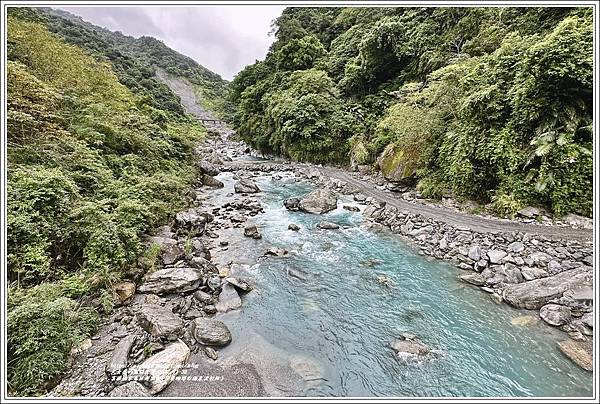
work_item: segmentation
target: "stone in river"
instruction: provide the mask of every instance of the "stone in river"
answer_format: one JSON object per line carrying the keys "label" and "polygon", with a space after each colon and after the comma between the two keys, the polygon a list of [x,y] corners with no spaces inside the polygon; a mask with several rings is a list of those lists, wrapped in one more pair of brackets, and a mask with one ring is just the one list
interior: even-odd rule
{"label": "stone in river", "polygon": [[200,168],[203,173],[210,176],[215,176],[219,174],[220,170],[212,163],[206,160],[202,160],[200,163]]}
{"label": "stone in river", "polygon": [[203,345],[216,346],[227,346],[231,341],[231,334],[227,326],[221,321],[211,318],[196,318],[191,324],[193,336],[197,342]]}
{"label": "stone in river", "polygon": [[288,225],[288,229],[294,231],[296,231],[300,230],[300,227],[297,225],[293,223],[291,223]]}
{"label": "stone in river", "polygon": [[340,226],[337,224],[330,222],[326,221],[322,221],[318,223],[317,226],[319,229],[323,229],[330,230],[339,229]]}
{"label": "stone in river", "polygon": [[150,394],[156,394],[161,391],[171,383],[179,373],[181,369],[189,357],[191,351],[184,342],[180,341],[171,344],[163,350],[147,359],[139,365],[134,367],[131,372],[133,375],[146,375],[150,386]]}
{"label": "stone in river", "polygon": [[244,236],[249,237],[251,237],[255,239],[259,239],[263,237],[262,236],[259,231],[257,226],[254,224],[249,224],[251,225],[247,225],[244,229]]}
{"label": "stone in river", "polygon": [[260,192],[260,189],[257,184],[253,181],[249,179],[242,179],[240,180],[234,184],[234,189],[236,193],[256,193]]}
{"label": "stone in river", "polygon": [[558,346],[561,351],[574,362],[585,370],[589,371],[593,371],[593,357],[592,342],[588,341],[584,342],[571,340],[567,340],[558,342]]}
{"label": "stone in river", "polygon": [[204,174],[202,180],[203,185],[210,187],[217,188],[222,188],[224,187],[224,183],[217,179],[209,175]]}
{"label": "stone in river", "polygon": [[298,211],[299,209],[300,198],[288,198],[283,201],[283,203],[286,209],[293,211]]}
{"label": "stone in river", "polygon": [[478,273],[471,273],[469,274],[462,275],[461,274],[460,279],[466,282],[477,286],[481,286],[485,285],[486,281],[485,277]]}
{"label": "stone in river", "polygon": [[411,334],[404,333],[390,344],[391,348],[395,351],[398,358],[407,359],[416,359],[424,357],[430,353],[432,350],[417,337]]}
{"label": "stone in river", "polygon": [[328,212],[337,208],[337,198],[333,192],[327,189],[317,189],[302,198],[298,205],[299,209],[307,213],[322,214]]}
{"label": "stone in river", "polygon": [[238,277],[229,277],[225,279],[226,282],[232,285],[239,290],[243,292],[248,292],[253,289],[251,284],[247,281]]}

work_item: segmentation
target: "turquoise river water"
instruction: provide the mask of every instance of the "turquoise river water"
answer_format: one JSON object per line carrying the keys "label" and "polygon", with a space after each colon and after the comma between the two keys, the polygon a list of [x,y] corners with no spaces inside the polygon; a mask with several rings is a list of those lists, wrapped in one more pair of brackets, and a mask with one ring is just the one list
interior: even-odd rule
{"label": "turquoise river water", "polygon": [[[310,184],[265,176],[256,180],[263,192],[259,196],[266,212],[253,219],[259,224],[263,237],[259,244],[286,248],[291,252],[289,257],[262,259],[248,270],[257,289],[243,297],[243,306],[229,323],[235,341],[253,333],[290,358],[303,358],[306,381],[301,394],[312,396],[456,396],[463,397],[556,396],[565,397],[592,395],[592,375],[576,366],[557,349],[556,342],[567,335],[538,321],[528,325],[512,324],[512,320],[520,316],[537,314],[493,302],[489,295],[461,282],[457,278],[461,271],[447,264],[423,257],[388,230],[368,226],[361,213],[353,213],[340,208],[351,199],[341,200],[337,210],[321,216],[287,211],[281,203],[285,198],[302,195],[312,189]],[[441,352],[439,357],[418,363],[406,363],[396,357],[388,344],[403,331],[414,334],[431,347]],[[340,230],[318,230],[315,225],[323,219],[342,225]],[[232,174],[222,174],[218,177],[225,182],[225,189],[217,191],[223,197],[232,190]],[[389,286],[377,282],[380,274],[390,279]],[[297,232],[288,230],[288,224],[294,222],[302,228]],[[257,241],[248,239],[240,241],[249,248]]]}

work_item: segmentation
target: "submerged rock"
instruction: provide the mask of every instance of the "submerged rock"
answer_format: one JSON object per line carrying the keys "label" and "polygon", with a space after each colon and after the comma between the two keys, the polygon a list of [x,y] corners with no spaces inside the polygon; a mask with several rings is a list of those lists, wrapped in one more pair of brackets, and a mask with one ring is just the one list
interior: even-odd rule
{"label": "submerged rock", "polygon": [[328,212],[337,208],[337,198],[333,192],[327,189],[318,189],[305,196],[300,200],[298,205],[299,209],[307,213],[322,214]]}
{"label": "submerged rock", "polygon": [[202,345],[217,346],[227,346],[231,341],[231,334],[227,326],[222,322],[218,320],[210,318],[197,318],[192,321],[191,326],[192,333],[196,341]]}
{"label": "submerged rock", "polygon": [[593,353],[591,340],[586,342],[570,340],[567,340],[558,342],[558,346],[561,351],[575,363],[585,370],[589,371],[593,371]]}
{"label": "submerged rock", "polygon": [[203,280],[202,271],[196,268],[180,267],[178,268],[166,268],[155,272],[149,275],[139,289],[142,293],[149,293],[162,294],[193,291],[199,287]]}
{"label": "submerged rock", "polygon": [[258,186],[255,182],[249,179],[241,179],[234,184],[234,189],[236,193],[256,193],[260,192],[260,188]]}
{"label": "submerged rock", "polygon": [[299,231],[300,229],[301,228],[297,225],[293,223],[291,223],[288,225],[288,229],[294,231]]}
{"label": "submerged rock", "polygon": [[150,394],[156,394],[161,391],[171,383],[179,373],[181,369],[189,357],[191,351],[184,342],[179,341],[168,346],[163,350],[147,359],[139,365],[132,368],[132,374],[146,375],[150,388]]}
{"label": "submerged rock", "polygon": [[431,348],[426,345],[417,337],[411,334],[407,333],[403,334],[397,339],[391,342],[390,346],[395,351],[398,358],[403,359],[419,359],[425,357],[432,352]]}

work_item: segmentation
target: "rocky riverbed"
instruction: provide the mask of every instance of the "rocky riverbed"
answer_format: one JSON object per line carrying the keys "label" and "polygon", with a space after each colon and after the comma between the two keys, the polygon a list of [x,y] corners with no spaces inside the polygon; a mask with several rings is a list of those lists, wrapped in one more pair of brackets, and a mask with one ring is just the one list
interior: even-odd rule
{"label": "rocky riverbed", "polygon": [[[291,253],[284,248],[263,246],[260,226],[253,219],[264,212],[258,176],[267,173],[273,178],[309,182],[315,190],[302,197],[286,199],[282,204],[289,210],[318,216],[337,208],[341,196],[353,202],[342,205],[349,212],[358,212],[374,226],[386,227],[425,256],[450,262],[465,272],[458,276],[467,284],[479,289],[497,303],[506,303],[517,308],[530,310],[550,326],[559,328],[566,333],[558,348],[584,369],[591,370],[591,345],[593,338],[593,300],[592,287],[593,247],[591,242],[576,240],[558,240],[523,232],[478,232],[400,210],[361,192],[350,183],[325,176],[318,167],[281,161],[261,161],[250,156],[250,150],[243,145],[229,140],[230,131],[224,127],[215,127],[222,138],[210,139],[198,147],[201,172],[196,191],[196,205],[178,214],[172,224],[156,230],[146,241],[159,250],[154,270],[113,286],[120,303],[96,335],[73,350],[73,365],[70,372],[52,392],[54,396],[255,396],[285,394],[272,386],[290,385],[290,380],[301,381],[303,373],[319,372],[306,360],[295,362],[300,371],[274,360],[265,360],[271,353],[252,348],[230,350],[226,358],[220,352],[232,342],[231,313],[242,310],[246,296],[256,293],[249,267],[264,257],[284,257]],[[403,334],[388,342],[399,357],[436,357],[439,353],[413,334]],[[218,197],[212,195],[225,185],[217,176],[224,171],[233,174],[234,192]],[[320,231],[337,231],[341,225],[321,219],[316,226]],[[298,269],[288,268],[288,275],[301,281],[310,276]],[[243,240],[256,240],[256,249],[240,249]],[[301,229],[296,223],[285,223],[291,233]],[[300,394],[301,390],[287,390],[286,395]],[[390,280],[383,276],[378,282],[385,286]]]}

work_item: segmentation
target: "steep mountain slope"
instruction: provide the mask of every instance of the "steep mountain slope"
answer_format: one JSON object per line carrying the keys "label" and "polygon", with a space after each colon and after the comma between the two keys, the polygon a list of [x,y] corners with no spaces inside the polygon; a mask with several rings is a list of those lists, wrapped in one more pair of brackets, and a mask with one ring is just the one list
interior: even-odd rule
{"label": "steep mountain slope", "polygon": [[[154,77],[153,57],[142,59],[107,31],[81,22],[75,23],[46,11],[19,8],[10,9],[8,19],[8,112],[7,116],[8,186],[7,192],[8,300],[8,386],[11,395],[38,395],[48,390],[68,365],[70,350],[93,331],[118,300],[114,286],[122,280],[133,279],[153,267],[159,252],[141,242],[143,235],[171,219],[173,214],[191,203],[189,189],[197,175],[194,148],[206,131],[193,116],[185,114],[179,98],[168,87]],[[219,77],[186,59],[196,82],[223,91],[225,84]],[[186,58],[172,51],[163,51],[172,56],[165,65]],[[156,41],[156,48],[161,49],[165,46]]]}
{"label": "steep mountain slope", "polygon": [[497,213],[509,216],[528,204],[544,206],[557,216],[572,212],[590,216],[592,208],[592,113],[593,17],[591,8],[540,7],[522,8],[397,8],[287,8],[274,24],[276,40],[264,60],[244,68],[231,83],[231,98],[236,104],[235,128],[240,136],[260,150],[302,160],[367,166],[378,170],[390,180],[417,186],[426,197],[471,198],[493,207]]}

